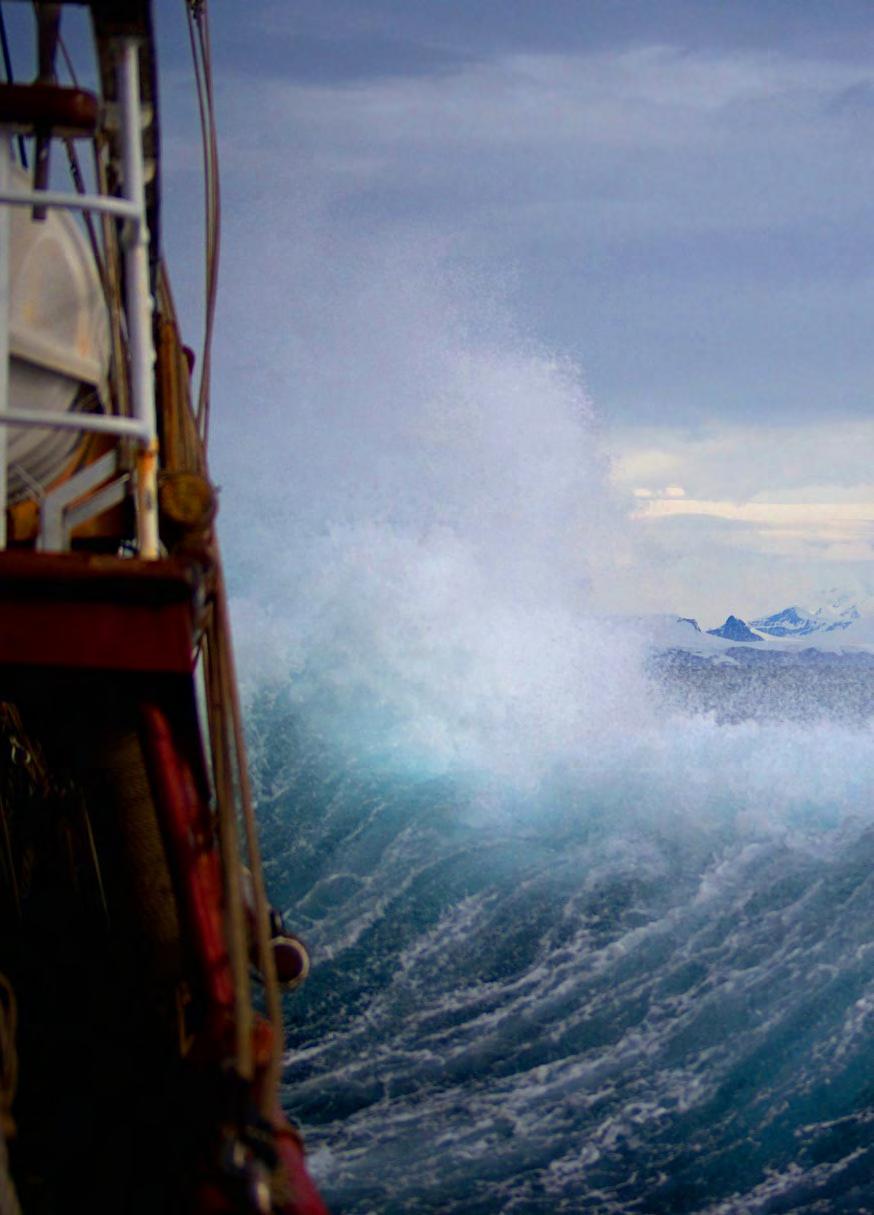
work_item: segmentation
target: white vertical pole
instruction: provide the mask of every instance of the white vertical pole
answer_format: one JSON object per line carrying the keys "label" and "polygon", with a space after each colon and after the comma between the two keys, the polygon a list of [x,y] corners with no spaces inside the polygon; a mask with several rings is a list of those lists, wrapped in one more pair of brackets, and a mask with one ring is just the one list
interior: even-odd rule
{"label": "white vertical pole", "polygon": [[[0,203],[0,414],[8,410],[9,381],[10,269],[10,208]],[[0,422],[0,549],[6,549],[7,462],[8,426]],[[0,190],[4,191],[10,189],[12,154],[11,133],[7,130],[0,130]]]}
{"label": "white vertical pole", "polygon": [[152,301],[150,292],[148,259],[149,235],[146,223],[139,74],[139,50],[137,38],[126,38],[122,40],[119,67],[119,95],[121,111],[122,158],[125,197],[137,207],[139,216],[128,224],[125,242],[126,305],[130,354],[132,413],[143,425],[147,435],[138,453],[136,490],[138,543],[140,555],[145,558],[158,557],[156,413],[154,382],[155,353],[152,336]]}

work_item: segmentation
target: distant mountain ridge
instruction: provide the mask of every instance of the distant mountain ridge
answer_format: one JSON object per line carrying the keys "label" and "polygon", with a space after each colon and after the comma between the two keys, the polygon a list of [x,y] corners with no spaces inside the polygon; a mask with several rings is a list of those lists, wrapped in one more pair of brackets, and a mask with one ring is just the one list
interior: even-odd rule
{"label": "distant mountain ridge", "polygon": [[831,588],[815,598],[816,607],[795,603],[769,615],[763,615],[747,621],[731,613],[720,626],[702,631],[696,620],[689,617],[674,617],[675,624],[694,631],[702,641],[696,643],[687,633],[685,642],[676,634],[679,645],[701,645],[705,637],[712,637],[735,643],[791,642],[795,639],[809,639],[808,645],[824,644],[829,649],[846,644],[874,647],[874,594],[866,590],[853,591]]}
{"label": "distant mountain ridge", "polygon": [[857,616],[849,619],[826,621],[807,614],[796,604],[774,614],[751,622],[756,629],[771,636],[779,637],[794,636],[804,636],[817,632],[826,632],[847,628]]}
{"label": "distant mountain ridge", "polygon": [[849,592],[833,589],[824,595],[825,602],[815,608],[804,607],[796,603],[772,615],[750,621],[751,627],[762,633],[776,637],[806,636],[818,632],[826,633],[846,629],[864,616],[874,615],[874,596],[867,595],[857,596]]}
{"label": "distant mountain ridge", "polygon": [[639,620],[648,644],[647,670],[667,707],[686,715],[706,715],[719,724],[750,721],[837,722],[874,727],[874,595],[832,591],[816,599],[820,606],[804,609],[798,603],[747,622],[731,613],[720,626],[703,631],[692,617],[656,616]]}

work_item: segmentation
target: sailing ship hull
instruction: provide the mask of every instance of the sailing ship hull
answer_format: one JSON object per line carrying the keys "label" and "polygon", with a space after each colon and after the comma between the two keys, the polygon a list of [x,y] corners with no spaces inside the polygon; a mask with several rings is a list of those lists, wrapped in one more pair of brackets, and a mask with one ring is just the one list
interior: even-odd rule
{"label": "sailing ship hull", "polygon": [[[277,1095],[284,1051],[276,959],[294,962],[292,981],[306,974],[305,952],[268,904],[261,874],[207,462],[208,352],[197,406],[160,250],[160,148],[150,7],[146,0],[90,4],[103,100],[57,82],[55,65],[63,3],[35,5],[40,77],[32,85],[0,84],[0,241],[0,508],[0,639],[0,1215],[61,1210],[326,1214],[304,1166],[302,1139],[282,1116]],[[65,147],[77,192],[50,191],[47,165],[51,146]],[[188,5],[198,78],[209,68],[203,0]],[[76,143],[93,149],[95,192],[85,194]],[[23,402],[10,389],[10,365],[25,358],[25,389]],[[40,462],[24,468],[14,444],[30,434]],[[30,140],[31,169],[14,165],[13,138]],[[66,260],[44,252],[58,232]],[[55,270],[64,290],[37,289]],[[14,230],[19,257],[9,260],[7,236]],[[55,209],[86,216],[80,229]],[[85,332],[67,333],[72,313]],[[45,399],[27,400],[45,382]]]}

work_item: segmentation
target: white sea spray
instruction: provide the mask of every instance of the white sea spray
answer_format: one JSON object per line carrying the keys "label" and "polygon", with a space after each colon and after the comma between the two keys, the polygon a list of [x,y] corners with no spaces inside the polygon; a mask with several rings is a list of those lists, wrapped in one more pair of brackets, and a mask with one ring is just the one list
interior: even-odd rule
{"label": "white sea spray", "polygon": [[621,573],[629,551],[621,510],[609,495],[605,447],[576,369],[548,353],[527,347],[493,301],[434,248],[371,246],[323,275],[324,242],[309,240],[281,299],[291,330],[287,349],[273,352],[261,416],[240,418],[225,487],[246,530],[230,534],[237,638],[249,696],[253,759],[273,896],[314,949],[313,975],[292,1009],[286,1104],[308,1127],[312,1166],[337,1211],[490,1215],[496,1212],[685,1212],[761,1210],[864,1210],[872,1194],[867,1110],[874,969],[868,926],[873,906],[874,734],[866,721],[782,720],[773,714],[726,722],[666,700],[648,677],[642,634],[597,610],[601,589]]}

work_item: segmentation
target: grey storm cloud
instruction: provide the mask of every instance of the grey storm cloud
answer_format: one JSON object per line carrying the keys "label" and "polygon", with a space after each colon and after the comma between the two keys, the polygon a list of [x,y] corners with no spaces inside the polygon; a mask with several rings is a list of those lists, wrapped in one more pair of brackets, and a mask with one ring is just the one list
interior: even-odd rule
{"label": "grey storm cloud", "polygon": [[[420,371],[434,349],[503,352],[502,358],[568,359],[579,371],[618,467],[672,457],[674,471],[647,488],[679,485],[701,500],[866,501],[874,354],[870,336],[874,283],[870,267],[874,69],[861,51],[874,26],[867,8],[738,3],[728,6],[565,3],[489,6],[332,2],[321,5],[260,3],[243,20],[228,7],[213,14],[226,221],[224,275],[234,286],[221,303],[217,408],[232,413],[252,394],[284,399],[292,417],[365,400],[379,429],[427,380]],[[198,160],[196,110],[184,100],[171,72],[164,97],[178,121],[166,122],[166,189],[191,195]],[[705,528],[734,536],[734,561],[754,560],[755,529],[713,520],[645,525],[677,553]],[[183,271],[182,300],[197,282],[195,219],[168,230],[166,239]],[[674,590],[655,588],[678,602],[703,583],[678,556]],[[236,450],[221,451],[215,456],[233,486]],[[833,560],[862,550],[831,548]]]}

